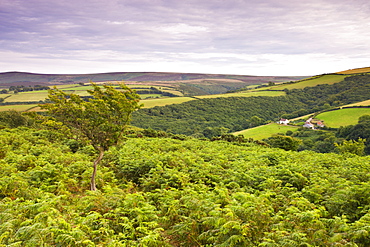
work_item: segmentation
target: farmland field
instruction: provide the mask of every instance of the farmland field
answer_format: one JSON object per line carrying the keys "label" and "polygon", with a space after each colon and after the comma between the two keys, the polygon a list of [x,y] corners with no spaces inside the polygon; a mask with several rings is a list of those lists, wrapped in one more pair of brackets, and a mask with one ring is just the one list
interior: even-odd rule
{"label": "farmland field", "polygon": [[351,69],[339,72],[336,73],[340,74],[349,74],[364,73],[370,73],[370,67],[367,67],[363,68]]}
{"label": "farmland field", "polygon": [[62,89],[76,87],[81,86],[78,84],[65,84],[61,85],[57,85],[55,86],[59,89]]}
{"label": "farmland field", "polygon": [[9,97],[5,99],[5,102],[28,102],[33,101],[37,102],[46,98],[48,93],[46,90],[44,90],[42,91],[23,92],[22,92],[15,94],[13,94]]}
{"label": "farmland field", "polygon": [[332,84],[337,83],[343,80],[348,76],[346,75],[329,74],[327,75],[318,76],[306,79],[305,79],[299,82],[290,84],[280,84],[270,87],[266,87],[258,89],[256,90],[264,90],[268,89],[279,90],[290,89],[288,90],[295,89],[302,89],[306,87],[313,87],[317,85],[324,84]]}
{"label": "farmland field", "polygon": [[28,105],[6,105],[0,106],[0,111],[16,110],[17,111],[27,111],[29,109],[38,106],[35,104],[32,104]]}
{"label": "farmland field", "polygon": [[160,94],[140,94],[140,98],[142,99],[153,98],[159,98],[163,96]]}
{"label": "farmland field", "polygon": [[366,101],[359,102],[347,105],[345,106],[370,106],[370,100],[366,100]]}
{"label": "farmland field", "polygon": [[271,123],[269,124],[260,126],[236,132],[233,134],[237,135],[241,134],[247,138],[252,138],[256,140],[261,140],[265,138],[267,138],[273,135],[274,134],[280,133],[284,133],[285,134],[288,130],[292,131],[296,131],[299,127],[290,126],[282,125],[275,123]]}
{"label": "farmland field", "polygon": [[169,97],[169,98],[151,99],[146,99],[139,102],[144,104],[144,108],[149,108],[157,106],[163,106],[173,104],[178,104],[192,100],[196,100],[194,98],[188,97]]}
{"label": "farmland field", "polygon": [[343,109],[327,112],[322,113],[316,116],[315,118],[322,120],[323,120],[326,126],[334,128],[337,128],[341,126],[344,126],[357,124],[358,120],[359,117],[363,115],[370,115],[370,108],[345,108],[347,109]]}
{"label": "farmland field", "polygon": [[207,98],[229,97],[244,97],[263,96],[280,96],[285,95],[285,92],[281,91],[245,91],[243,92],[232,93],[222,94],[208,95],[196,96],[196,98],[204,99]]}

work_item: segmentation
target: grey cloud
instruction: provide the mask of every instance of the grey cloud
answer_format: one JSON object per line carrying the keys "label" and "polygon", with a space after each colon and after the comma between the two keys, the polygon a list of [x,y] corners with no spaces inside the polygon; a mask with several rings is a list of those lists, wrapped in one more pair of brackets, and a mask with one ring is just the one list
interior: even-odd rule
{"label": "grey cloud", "polygon": [[[216,0],[212,1],[192,0],[105,0],[61,0],[57,1],[39,0],[0,0],[0,50],[30,53],[36,52],[39,56],[46,57],[51,56],[79,59],[76,54],[81,54],[80,59],[88,59],[86,55],[90,52],[111,51],[108,55],[114,57],[114,53],[130,56],[141,55],[149,59],[156,59],[159,53],[173,62],[177,58],[173,54],[187,53],[191,54],[200,53],[228,53],[257,55],[262,54],[307,54],[311,53],[350,54],[360,49],[365,53],[370,51],[364,44],[370,41],[368,37],[370,18],[368,14],[370,4],[364,0],[353,1],[337,0],[311,0],[303,1],[287,0],[283,1],[277,0],[262,1],[258,0]],[[228,60],[237,63],[248,62],[234,57],[214,58],[217,63]],[[158,51],[156,56],[147,56]]]}

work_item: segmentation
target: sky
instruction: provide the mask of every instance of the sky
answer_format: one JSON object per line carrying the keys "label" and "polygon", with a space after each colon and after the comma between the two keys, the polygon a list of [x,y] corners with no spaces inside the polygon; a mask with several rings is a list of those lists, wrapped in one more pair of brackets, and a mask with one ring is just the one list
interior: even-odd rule
{"label": "sky", "polygon": [[0,0],[0,72],[16,71],[55,74],[69,74],[119,72],[166,72],[282,76],[308,76],[370,66],[370,0],[364,0]]}

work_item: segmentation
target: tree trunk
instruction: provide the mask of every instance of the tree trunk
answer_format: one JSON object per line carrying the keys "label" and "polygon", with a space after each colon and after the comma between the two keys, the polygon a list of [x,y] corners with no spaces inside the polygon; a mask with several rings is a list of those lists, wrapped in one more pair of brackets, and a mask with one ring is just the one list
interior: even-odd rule
{"label": "tree trunk", "polygon": [[101,148],[99,150],[99,155],[95,161],[94,160],[93,167],[93,172],[91,178],[90,188],[92,191],[96,191],[96,186],[95,179],[97,171],[97,166],[100,162],[102,159],[104,155],[104,150],[105,149]]}

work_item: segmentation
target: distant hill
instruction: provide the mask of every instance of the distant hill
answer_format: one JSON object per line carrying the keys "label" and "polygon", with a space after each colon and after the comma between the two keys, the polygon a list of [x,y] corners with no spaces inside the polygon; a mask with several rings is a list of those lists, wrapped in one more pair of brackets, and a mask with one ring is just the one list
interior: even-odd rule
{"label": "distant hill", "polygon": [[258,85],[270,82],[278,82],[303,79],[308,76],[261,76],[239,75],[209,74],[187,73],[175,73],[153,72],[124,72],[108,73],[86,74],[40,74],[21,72],[5,72],[0,74],[0,86],[5,84],[18,85],[25,85],[25,86],[38,84],[41,85],[54,85],[78,83],[86,83],[90,81],[96,82],[113,81],[140,82],[174,82],[172,83],[181,82],[193,82],[201,80],[233,80],[228,82],[239,83],[250,85],[254,84]]}

